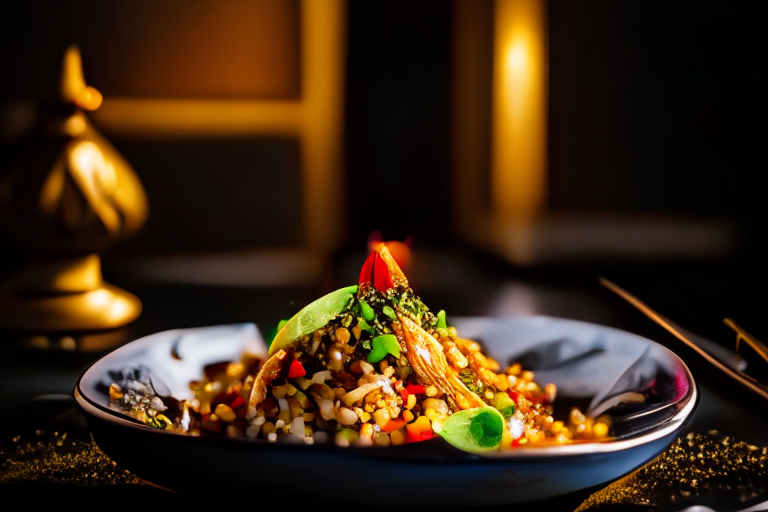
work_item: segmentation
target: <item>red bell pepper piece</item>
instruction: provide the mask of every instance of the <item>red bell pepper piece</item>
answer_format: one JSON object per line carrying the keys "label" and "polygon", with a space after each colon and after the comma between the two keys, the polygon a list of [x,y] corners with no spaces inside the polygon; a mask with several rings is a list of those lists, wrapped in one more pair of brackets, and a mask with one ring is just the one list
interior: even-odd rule
{"label": "red bell pepper piece", "polygon": [[406,443],[418,442],[426,440],[432,439],[433,435],[432,430],[426,430],[421,432],[415,433],[407,429],[406,434]]}
{"label": "red bell pepper piece", "polygon": [[424,386],[422,385],[414,384],[410,384],[405,388],[408,392],[408,393],[417,395],[420,394],[425,394],[426,391]]}
{"label": "red bell pepper piece", "polygon": [[234,410],[236,410],[246,405],[245,399],[241,396],[239,394],[231,404],[230,407]]}
{"label": "red bell pepper piece", "polygon": [[405,388],[404,388],[398,392],[401,396],[404,404],[405,403],[406,403],[408,399],[409,394],[410,394],[408,390]]}
{"label": "red bell pepper piece", "polygon": [[390,433],[403,427],[406,423],[406,419],[394,419],[396,420],[391,420],[386,424],[382,430],[387,433]]}
{"label": "red bell pepper piece", "polygon": [[288,373],[288,378],[294,378],[301,377],[306,375],[306,371],[302,364],[297,360],[293,359],[289,368]]}

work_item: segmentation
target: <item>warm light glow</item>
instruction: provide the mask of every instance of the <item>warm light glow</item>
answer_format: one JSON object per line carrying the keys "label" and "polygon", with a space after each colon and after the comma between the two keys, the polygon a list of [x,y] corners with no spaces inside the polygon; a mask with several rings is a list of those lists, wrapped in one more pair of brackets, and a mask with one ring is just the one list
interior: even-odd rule
{"label": "warm light glow", "polygon": [[[88,141],[82,141],[72,148],[69,157],[69,175],[83,193],[89,205],[110,233],[117,233],[122,225],[119,215],[108,198],[117,186],[117,175],[113,164],[107,160],[102,152],[95,143]],[[77,208],[77,206],[70,203],[63,203],[64,208]]]}
{"label": "warm light glow", "polygon": [[113,165],[105,159],[105,157],[97,145],[89,141],[80,142],[72,151],[71,160],[74,168],[81,172],[85,182],[89,188],[88,192],[94,194],[108,194],[114,190],[117,184],[117,176]]}
{"label": "warm light glow", "polygon": [[83,73],[81,56],[77,46],[73,45],[66,50],[64,58],[60,87],[61,97],[66,101],[73,103],[86,110],[96,110],[101,104],[102,100],[102,96],[100,92],[94,88],[86,85]]}
{"label": "warm light glow", "polygon": [[546,180],[546,98],[545,11],[544,0],[497,0],[495,6],[495,48],[493,108],[492,163],[492,206],[496,217],[502,224],[512,224],[534,220],[544,207]]}
{"label": "warm light glow", "polygon": [[506,68],[508,73],[522,74],[526,72],[527,61],[526,51],[524,39],[511,44],[506,53]]}
{"label": "warm light glow", "polygon": [[112,297],[108,291],[104,289],[99,289],[88,293],[87,296],[87,300],[90,307],[97,308],[102,308],[108,305],[112,298]]}
{"label": "warm light glow", "polygon": [[117,296],[113,301],[109,308],[108,313],[109,317],[116,320],[123,318],[130,312],[131,306],[128,302],[123,299]]}

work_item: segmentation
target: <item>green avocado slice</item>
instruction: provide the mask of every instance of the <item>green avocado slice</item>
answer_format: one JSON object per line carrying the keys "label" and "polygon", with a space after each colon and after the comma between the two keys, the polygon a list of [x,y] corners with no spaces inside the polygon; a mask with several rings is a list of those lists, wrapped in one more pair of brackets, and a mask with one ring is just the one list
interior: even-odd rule
{"label": "green avocado slice", "polygon": [[459,411],[449,416],[444,422],[440,435],[452,445],[462,450],[470,452],[479,452],[495,450],[499,448],[502,439],[505,419],[499,411],[492,407],[483,407]]}
{"label": "green avocado slice", "polygon": [[277,333],[269,348],[269,356],[291,344],[303,336],[311,333],[322,327],[339,315],[357,292],[358,286],[354,285],[331,292],[306,306],[290,319]]}

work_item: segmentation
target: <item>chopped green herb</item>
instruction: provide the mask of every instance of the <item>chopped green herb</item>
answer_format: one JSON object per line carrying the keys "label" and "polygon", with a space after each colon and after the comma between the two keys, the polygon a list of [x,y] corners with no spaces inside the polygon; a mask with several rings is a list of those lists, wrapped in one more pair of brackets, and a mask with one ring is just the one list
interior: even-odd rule
{"label": "chopped green herb", "polygon": [[363,317],[366,321],[371,321],[374,319],[375,315],[373,308],[363,300],[360,300],[359,302],[361,313]]}

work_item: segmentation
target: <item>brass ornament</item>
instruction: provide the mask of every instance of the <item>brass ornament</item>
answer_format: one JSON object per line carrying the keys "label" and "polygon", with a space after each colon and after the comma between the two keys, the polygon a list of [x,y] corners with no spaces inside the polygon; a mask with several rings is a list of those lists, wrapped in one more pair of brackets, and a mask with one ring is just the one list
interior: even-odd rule
{"label": "brass ornament", "polygon": [[95,127],[85,114],[85,110],[95,110],[101,103],[102,95],[84,81],[80,52],[76,46],[71,46],[64,55],[59,97],[41,110],[37,126],[19,160],[4,173],[0,182],[0,225],[6,237],[10,236],[23,253],[24,265],[0,287],[0,328],[17,332],[82,332],[112,329],[128,324],[140,315],[142,306],[138,298],[128,292],[103,281],[99,253],[135,234],[145,222],[148,212],[147,199],[143,188],[132,167]]}

